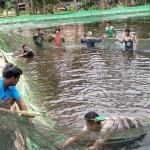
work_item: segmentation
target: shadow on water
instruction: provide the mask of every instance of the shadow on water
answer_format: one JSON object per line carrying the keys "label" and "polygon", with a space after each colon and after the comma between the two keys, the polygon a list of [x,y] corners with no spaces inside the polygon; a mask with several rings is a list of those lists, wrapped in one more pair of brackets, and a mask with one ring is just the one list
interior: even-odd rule
{"label": "shadow on water", "polygon": [[[95,36],[98,37],[102,36],[104,33],[105,22],[97,22],[86,24],[78,24],[64,25],[60,26],[67,42],[64,45],[65,48],[56,48],[52,47],[52,43],[45,42],[42,48],[37,49],[31,40],[34,30],[26,31],[26,35],[23,30],[19,36],[12,32],[10,36],[12,42],[6,41],[10,46],[15,55],[22,53],[21,46],[22,44],[27,43],[34,51],[37,55],[32,59],[17,59],[18,64],[21,65],[25,76],[28,78],[29,84],[32,89],[35,96],[34,103],[52,115],[67,115],[75,117],[82,117],[89,111],[95,111],[99,113],[99,115],[114,115],[118,114],[136,117],[148,116],[150,112],[149,108],[150,104],[149,95],[150,97],[150,72],[149,74],[150,66],[150,43],[148,39],[149,27],[150,20],[138,19],[140,20],[127,19],[129,20],[117,21],[113,22],[117,32],[117,37],[124,37],[124,28],[130,28],[132,32],[135,32],[138,42],[137,51],[132,54],[123,51],[124,49],[124,45],[113,41],[101,42],[100,44],[96,44],[97,49],[91,50],[86,50],[85,45],[80,43],[80,36],[84,35],[88,31],[92,31]],[[66,135],[70,136],[74,133],[67,133],[77,128],[78,132],[84,125],[84,121],[71,118],[54,120],[57,128],[67,132]],[[132,143],[130,148],[128,143],[121,147],[117,145],[117,147],[107,146],[103,149],[112,150],[126,150],[135,149],[146,150],[150,136],[148,133],[147,136],[139,142]],[[53,27],[42,30],[47,34],[52,32],[55,27]],[[87,141],[92,140],[87,137]],[[82,143],[84,147],[88,145]],[[4,38],[9,37],[6,34]],[[19,38],[21,35],[21,41]]]}

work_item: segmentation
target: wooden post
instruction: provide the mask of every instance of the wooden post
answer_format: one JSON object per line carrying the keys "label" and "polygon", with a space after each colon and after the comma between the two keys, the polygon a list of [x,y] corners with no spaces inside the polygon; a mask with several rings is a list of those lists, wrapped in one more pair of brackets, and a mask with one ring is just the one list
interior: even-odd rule
{"label": "wooden post", "polygon": [[74,0],[75,11],[77,11],[77,2],[78,1]]}
{"label": "wooden post", "polygon": [[18,0],[14,0],[16,1],[13,3],[15,3],[15,7],[16,15],[19,16],[20,14],[18,3]]}

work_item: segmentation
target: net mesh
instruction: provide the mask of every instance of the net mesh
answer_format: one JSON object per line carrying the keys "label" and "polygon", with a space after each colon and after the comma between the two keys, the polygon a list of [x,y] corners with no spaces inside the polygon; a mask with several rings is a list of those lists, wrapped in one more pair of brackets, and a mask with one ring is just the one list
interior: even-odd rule
{"label": "net mesh", "polygon": [[[1,135],[5,135],[0,139],[0,145],[1,149],[11,150],[15,149],[44,150],[54,150],[61,149],[61,145],[65,140],[79,132],[81,128],[72,130],[68,128],[68,125],[65,129],[63,128],[57,128],[57,125],[55,123],[59,124],[59,122],[64,122],[64,127],[66,122],[70,121],[69,118],[64,118],[60,116],[60,117],[53,119],[50,117],[35,116],[32,120],[33,120],[34,125],[29,125],[25,117],[19,115],[19,113],[10,113],[4,111],[0,111],[0,131]],[[22,28],[32,28],[37,26],[37,22],[43,27],[47,27],[51,24],[58,24],[61,22],[65,23],[82,22],[82,23],[87,22],[91,22],[99,20],[105,20],[110,19],[110,14],[112,15],[111,20],[118,18],[123,19],[128,17],[137,16],[145,16],[150,14],[149,9],[150,5],[143,6],[128,8],[118,8],[120,9],[115,8],[110,10],[105,11],[99,10],[90,11],[90,12],[86,11],[71,13],[52,15],[41,15],[36,16],[32,15],[32,16],[28,15],[12,18],[7,18],[1,19],[0,24],[9,24],[4,27],[0,28],[5,30],[19,27]],[[145,133],[149,132],[150,121],[146,117],[139,120],[141,120],[143,127],[136,129],[131,130],[126,132],[129,138],[116,139],[112,139],[106,142],[108,145],[111,144],[111,147],[117,144],[117,149],[119,143],[122,148],[122,143],[131,142],[130,149],[133,149],[139,147],[138,141],[142,141],[145,135]],[[39,112],[41,111],[31,103],[32,99],[36,99],[33,94],[32,91],[28,85],[28,81],[22,77],[21,80],[17,86],[29,110],[30,111]],[[73,144],[65,149],[72,150],[82,150],[83,148],[88,146],[97,140],[98,137],[94,132],[89,134],[82,138],[82,143]],[[0,43],[2,49],[8,52],[10,51],[9,44],[5,43],[1,38]],[[14,59],[10,56],[4,53],[5,57],[9,62],[16,63]],[[77,118],[73,122],[79,121]],[[146,141],[145,145],[149,143],[149,141]],[[136,134],[139,137],[135,137]]]}
{"label": "net mesh", "polygon": [[[109,20],[110,18],[110,13],[111,15],[111,20],[118,19],[125,19],[131,17],[136,17],[141,16],[139,17],[145,16],[149,16],[150,12],[149,9],[150,5],[144,5],[146,6],[127,7],[122,7],[114,8],[107,10],[98,10],[86,11],[70,12],[59,14],[40,15],[26,15],[13,17],[7,18],[2,18],[0,21],[1,26],[2,28],[0,29],[7,28],[5,29],[12,28],[10,29],[23,28],[32,28],[37,26],[41,26],[42,28],[47,27],[51,26],[49,25],[63,24],[72,23],[76,23],[83,22],[81,23],[93,22],[99,20]],[[5,26],[2,25],[5,24]]]}

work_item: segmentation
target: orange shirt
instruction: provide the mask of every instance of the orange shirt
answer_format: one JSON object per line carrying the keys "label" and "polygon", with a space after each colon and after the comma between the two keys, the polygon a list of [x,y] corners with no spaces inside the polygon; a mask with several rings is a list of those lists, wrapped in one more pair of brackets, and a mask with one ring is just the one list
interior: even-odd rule
{"label": "orange shirt", "polygon": [[54,42],[54,46],[62,46],[62,38],[64,38],[63,35],[59,34],[60,35],[55,34],[54,36],[53,34]]}

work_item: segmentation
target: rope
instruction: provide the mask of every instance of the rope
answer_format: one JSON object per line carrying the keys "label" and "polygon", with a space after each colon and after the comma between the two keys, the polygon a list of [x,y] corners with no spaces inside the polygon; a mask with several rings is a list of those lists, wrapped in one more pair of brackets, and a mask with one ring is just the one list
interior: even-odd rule
{"label": "rope", "polygon": [[[83,118],[79,117],[65,116],[67,115],[55,116],[46,114],[46,112],[33,112],[25,111],[13,110],[2,108],[0,106],[0,111],[8,112],[11,113],[15,113],[23,115],[21,116],[32,117],[39,116],[44,117],[48,117],[53,119],[66,118],[70,118],[76,120],[76,119],[81,120],[94,120],[95,122],[99,121],[103,121],[106,120],[106,117],[105,116],[101,116],[94,118],[96,119]],[[150,120],[150,116],[146,117],[140,118],[135,118],[133,119],[142,120]],[[120,118],[118,118],[120,119],[107,118],[108,121],[109,120],[125,120]]]}

